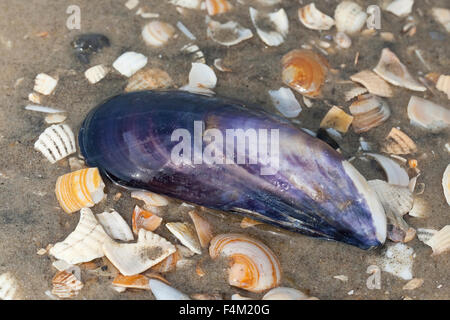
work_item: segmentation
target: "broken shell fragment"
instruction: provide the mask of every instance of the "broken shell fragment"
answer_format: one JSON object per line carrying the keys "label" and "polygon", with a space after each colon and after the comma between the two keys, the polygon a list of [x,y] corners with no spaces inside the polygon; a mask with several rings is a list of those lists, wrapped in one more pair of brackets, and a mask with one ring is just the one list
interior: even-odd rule
{"label": "broken shell fragment", "polygon": [[34,92],[28,95],[28,100],[33,103],[36,104],[41,104],[41,96],[38,94]]}
{"label": "broken shell fragment", "polygon": [[431,229],[420,228],[418,229],[417,230],[417,236],[420,241],[424,243],[428,242],[438,231],[439,230]]}
{"label": "broken shell fragment", "polygon": [[19,298],[17,293],[18,289],[17,281],[14,277],[10,272],[7,272],[0,275],[0,300],[15,300]]}
{"label": "broken shell fragment", "polygon": [[352,125],[355,132],[358,133],[366,132],[382,124],[390,117],[391,113],[390,109],[388,105],[385,100],[376,96],[369,94],[364,94],[366,95],[359,96],[357,100],[350,105],[350,111],[354,117]]}
{"label": "broken shell fragment", "polygon": [[430,211],[429,206],[427,201],[426,201],[422,198],[417,198],[417,196],[414,200],[413,206],[411,210],[409,211],[408,215],[413,217],[420,218],[427,218],[429,215]]}
{"label": "broken shell fragment", "polygon": [[440,75],[437,81],[436,86],[437,89],[447,94],[448,99],[450,99],[450,75]]}
{"label": "broken shell fragment", "polygon": [[252,22],[257,31],[258,35],[265,44],[269,46],[278,46],[283,43],[288,33],[289,29],[289,24],[288,20],[287,15],[284,9],[279,9],[278,11],[270,13],[263,13],[251,7],[249,9]]}
{"label": "broken shell fragment", "polygon": [[98,220],[103,227],[105,231],[112,239],[124,241],[130,241],[134,240],[133,234],[130,228],[121,215],[117,212],[113,210],[113,211],[109,212],[105,212],[96,215]]}
{"label": "broken shell fragment", "polygon": [[53,92],[57,85],[58,81],[58,80],[44,73],[38,74],[35,80],[34,91],[35,91],[44,95],[49,95]]}
{"label": "broken shell fragment", "polygon": [[262,300],[306,300],[310,297],[304,293],[299,290],[293,288],[283,287],[279,287],[272,289],[263,296]]}
{"label": "broken shell fragment", "polygon": [[200,9],[200,8],[202,1],[203,0],[169,0],[170,3],[178,7],[181,7],[191,9]]}
{"label": "broken shell fragment", "polygon": [[174,36],[175,32],[175,28],[171,25],[165,22],[159,21],[152,21],[144,26],[142,32],[142,36],[146,44],[153,47],[160,47],[164,45]]}
{"label": "broken shell fragment", "polygon": [[63,260],[74,265],[79,263],[88,262],[104,256],[102,246],[105,241],[110,239],[102,227],[98,222],[92,212],[89,208],[83,208],[80,212],[80,220],[74,231],[63,241],[55,244],[48,252],[57,259]]}
{"label": "broken shell fragment", "polygon": [[301,94],[310,98],[316,97],[320,95],[321,89],[325,81],[328,70],[328,63],[324,57],[311,50],[296,49],[298,50],[292,50],[282,57],[282,78],[283,82]]}
{"label": "broken shell fragment", "polygon": [[59,271],[54,277],[52,281],[53,287],[51,293],[56,296],[60,298],[71,298],[77,296],[79,292],[80,292],[84,285],[80,280],[75,277],[75,275],[67,271]]}
{"label": "broken shell fragment", "polygon": [[377,66],[373,70],[382,78],[393,85],[403,87],[415,91],[426,91],[426,87],[423,86],[411,76],[405,65],[401,63],[397,56],[393,52],[387,48],[384,48]]}
{"label": "broken shell fragment", "polygon": [[429,130],[433,132],[437,132],[446,128],[450,127],[450,110],[442,106],[425,99],[416,96],[412,96],[409,102],[407,109],[408,116],[412,124]]}
{"label": "broken shell fragment", "polygon": [[249,29],[245,28],[238,23],[234,21],[229,21],[226,23],[222,24],[218,22],[211,19],[207,16],[206,20],[207,26],[207,36],[216,42],[222,45],[227,46],[233,46],[253,37],[253,32]]}
{"label": "broken shell fragment", "polygon": [[416,278],[415,278],[411,280],[406,284],[404,285],[402,289],[405,290],[414,290],[422,286],[424,282],[424,279]]}
{"label": "broken shell fragment", "polygon": [[398,155],[404,155],[411,154],[417,152],[417,147],[413,140],[400,130],[396,128],[392,128],[381,148],[381,151],[386,153]]}
{"label": "broken shell fragment", "polygon": [[213,237],[212,227],[210,223],[204,218],[199,215],[196,211],[191,211],[190,210],[189,215],[193,222],[195,227],[196,232],[202,248],[206,248],[209,245],[210,241]]}
{"label": "broken shell fragment", "polygon": [[157,229],[161,223],[162,222],[162,218],[148,211],[142,209],[138,206],[135,206],[132,216],[132,228],[134,233],[138,235],[139,229],[143,228],[148,231],[153,231]]}
{"label": "broken shell fragment", "polygon": [[38,139],[34,145],[34,148],[42,153],[52,164],[76,152],[75,138],[73,133],[69,126],[65,125],[57,124],[59,125],[53,125],[49,127],[40,135]]}
{"label": "broken shell fragment", "polygon": [[159,263],[151,267],[151,270],[155,272],[164,273],[170,272],[175,270],[178,262],[181,258],[177,248],[177,251],[169,256]]}
{"label": "broken shell fragment", "polygon": [[225,13],[231,10],[234,7],[226,0],[206,0],[205,2],[207,11],[210,16],[212,16]]}
{"label": "broken shell fragment", "polygon": [[379,263],[383,271],[390,273],[397,277],[401,278],[405,280],[409,280],[413,279],[412,270],[414,258],[414,252],[413,248],[409,247],[402,243],[396,243],[396,244],[389,246],[386,251],[383,258],[380,259]]}
{"label": "broken shell fragment", "polygon": [[123,54],[118,58],[117,58],[113,64],[113,66],[118,72],[127,77],[130,77],[145,66],[148,62],[148,58],[140,53],[132,52],[127,52]]}
{"label": "broken shell fragment", "polygon": [[390,12],[394,14],[399,17],[405,17],[409,15],[412,11],[413,3],[414,5],[414,0],[394,0],[386,7],[386,11]]}
{"label": "broken shell fragment", "polygon": [[97,168],[90,168],[86,169],[82,169],[59,177],[56,182],[55,191],[57,199],[62,209],[67,213],[72,213],[87,207],[92,207],[104,198],[104,194],[103,190],[105,186]]}
{"label": "broken shell fragment", "polygon": [[146,206],[162,207],[168,205],[168,200],[164,197],[160,195],[147,191],[134,191],[131,193],[131,197],[139,200],[144,201]]}
{"label": "broken shell fragment", "polygon": [[164,282],[154,279],[150,279],[149,282],[149,286],[152,292],[156,299],[157,300],[191,300],[187,295],[164,283]]}
{"label": "broken shell fragment", "polygon": [[157,69],[148,69],[142,70],[133,75],[129,80],[126,89],[125,87],[125,92],[148,90],[167,88],[171,87],[173,84],[171,77],[165,71],[155,68]]}
{"label": "broken shell fragment", "polygon": [[333,18],[326,15],[317,9],[314,3],[310,3],[310,4],[298,9],[299,18],[303,25],[310,29],[315,30],[328,30],[332,28],[335,23]]}
{"label": "broken shell fragment", "polygon": [[366,24],[367,16],[366,12],[364,12],[361,6],[354,2],[348,1],[343,1],[336,7],[334,16],[337,29],[340,31],[350,35],[354,34],[360,31],[365,24]]}
{"label": "broken shell fragment", "polygon": [[245,235],[237,234],[221,234],[212,239],[209,250],[210,256],[214,259],[222,255],[231,258],[231,266],[228,273],[228,278],[229,284],[252,292],[261,292],[275,287],[279,285],[281,278],[281,267],[277,258],[271,250],[261,242]]}
{"label": "broken shell fragment", "polygon": [[199,242],[198,238],[193,226],[188,223],[174,222],[172,223],[167,223],[166,226],[169,230],[179,241],[193,252],[197,254],[201,254],[201,246]]}
{"label": "broken shell fragment", "polygon": [[278,90],[269,90],[269,94],[273,103],[280,113],[282,113],[285,117],[289,118],[293,118],[297,117],[302,110],[302,108],[291,89],[282,87]]}
{"label": "broken shell fragment", "polygon": [[107,241],[103,244],[103,251],[105,255],[121,273],[126,276],[136,275],[145,271],[154,265],[160,262],[176,251],[175,247],[169,242],[158,235],[140,228],[137,243],[118,243],[111,240]]}
{"label": "broken shell fragment", "polygon": [[432,14],[436,21],[437,21],[445,28],[447,32],[450,32],[450,9],[444,8],[440,8],[434,7],[436,8],[432,8]]}
{"label": "broken shell fragment", "polygon": [[359,83],[368,89],[369,92],[375,95],[383,97],[392,97],[393,93],[391,88],[388,83],[378,76],[373,72],[369,70],[364,70],[360,72],[351,76],[350,79],[355,82]]}
{"label": "broken shell fragment", "polygon": [[187,53],[193,57],[193,62],[206,64],[206,61],[203,53],[197,45],[195,44],[190,43],[182,47],[181,50],[182,52],[186,52]]}
{"label": "broken shell fragment", "polygon": [[240,227],[244,229],[254,226],[263,224],[262,222],[254,220],[250,218],[246,217],[245,217],[241,220]]}
{"label": "broken shell fragment", "polygon": [[65,114],[50,114],[45,117],[45,122],[49,124],[58,124],[65,121],[67,117]]}
{"label": "broken shell fragment", "polygon": [[379,154],[368,153],[367,156],[371,157],[377,161],[383,169],[386,174],[387,178],[387,182],[392,185],[407,187],[409,186],[409,177],[406,171],[396,162],[390,158]]}
{"label": "broken shell fragment", "polygon": [[446,200],[448,205],[450,206],[450,165],[449,163],[443,175],[442,182],[443,189]]}
{"label": "broken shell fragment", "polygon": [[217,81],[217,77],[215,74],[213,69],[207,65],[202,63],[192,63],[191,70],[189,74],[189,84],[186,86],[180,89],[185,90],[195,93],[211,95],[215,93],[211,89],[215,88]]}
{"label": "broken shell fragment", "polygon": [[346,34],[343,32],[337,32],[334,38],[335,43],[337,44],[339,48],[346,49],[350,48],[352,44],[351,38]]}
{"label": "broken shell fragment", "polygon": [[356,86],[344,93],[345,99],[346,103],[347,102],[363,94],[368,92],[369,91],[365,88],[360,86]]}
{"label": "broken shell fragment", "polygon": [[107,74],[110,71],[105,66],[101,65],[97,65],[97,66],[92,67],[87,70],[86,69],[85,76],[91,84],[93,84],[97,83],[103,79]]}
{"label": "broken shell fragment", "polygon": [[218,58],[214,60],[214,67],[220,71],[223,72],[232,72],[232,69],[224,65],[223,59],[219,58]]}
{"label": "broken shell fragment", "polygon": [[433,255],[437,255],[441,254],[450,250],[450,225],[446,225],[445,227],[436,233],[427,241],[424,243],[431,247],[433,251]]}
{"label": "broken shell fragment", "polygon": [[340,107],[333,106],[327,113],[320,123],[320,128],[332,128],[340,132],[345,133],[347,132],[353,120],[353,117],[344,112]]}
{"label": "broken shell fragment", "polygon": [[149,283],[149,278],[144,275],[140,274],[131,276],[125,276],[121,274],[118,274],[112,283],[115,286],[125,288],[139,289],[146,290],[150,290]]}

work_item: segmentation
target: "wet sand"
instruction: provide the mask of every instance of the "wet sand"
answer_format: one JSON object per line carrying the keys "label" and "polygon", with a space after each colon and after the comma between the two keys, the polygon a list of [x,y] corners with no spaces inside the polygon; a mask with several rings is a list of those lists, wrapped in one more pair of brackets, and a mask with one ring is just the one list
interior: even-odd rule
{"label": "wet sand", "polygon": [[[29,0],[25,1],[2,0],[0,4],[0,57],[2,68],[0,79],[1,112],[0,120],[0,273],[10,272],[18,279],[20,296],[25,299],[48,299],[44,291],[52,289],[51,281],[56,271],[51,265],[54,258],[35,254],[39,249],[62,240],[76,227],[80,213],[68,215],[60,209],[53,191],[57,177],[70,171],[67,160],[51,165],[33,146],[39,135],[47,126],[43,114],[24,110],[28,94],[32,92],[35,76],[41,72],[60,77],[55,93],[43,99],[42,104],[65,110],[69,116],[66,121],[76,133],[87,112],[107,98],[123,92],[127,79],[113,71],[98,84],[92,85],[85,79],[84,72],[88,67],[100,64],[110,65],[123,52],[130,50],[145,54],[149,59],[148,66],[165,69],[178,87],[187,83],[191,60],[179,48],[190,42],[180,31],[177,38],[161,49],[147,47],[141,37],[141,29],[149,20],[138,16],[123,5],[127,1],[99,0],[95,1],[77,0],[81,10],[81,30],[68,30],[66,9],[72,1]],[[368,252],[343,244],[318,240],[266,226],[260,226],[242,230],[238,216],[205,212],[217,232],[242,232],[263,240],[279,257],[283,270],[282,285],[301,289],[321,299],[401,299],[406,296],[416,299],[450,299],[450,257],[448,253],[431,257],[431,249],[416,238],[407,244],[415,251],[413,276],[425,280],[421,287],[413,291],[401,290],[407,281],[382,271],[380,290],[368,290],[366,269],[385,251],[384,247]],[[254,31],[253,38],[230,48],[224,47],[206,38],[205,11],[188,11],[184,17],[165,1],[140,1],[153,11],[160,14],[161,19],[174,25],[181,20],[198,39],[196,43],[204,53],[209,66],[220,57],[234,72],[224,73],[215,70],[218,77],[217,94],[245,101],[269,112],[277,113],[267,92],[282,87],[280,59],[285,53],[313,39],[335,34],[336,28],[321,33],[306,29],[297,19],[298,1],[283,0],[282,5],[289,17],[290,31],[286,41],[279,47],[265,47],[252,26],[246,5],[216,19],[222,21],[235,20]],[[409,37],[400,32],[406,21],[382,11],[382,30],[395,33],[395,43],[384,42],[379,36],[354,36],[352,47],[327,56],[332,67],[341,71],[336,77],[347,80],[351,74],[375,67],[383,47],[390,47],[414,76],[432,71],[450,74],[448,33],[431,18],[430,7],[449,7],[446,0],[416,1],[412,15],[418,22],[416,35]],[[430,205],[430,216],[425,219],[405,217],[410,227],[440,229],[450,222],[450,213],[441,186],[442,175],[449,161],[449,154],[444,145],[449,142],[449,131],[435,134],[410,126],[405,109],[412,94],[423,97],[448,107],[448,100],[444,94],[421,93],[393,87],[395,97],[387,99],[393,113],[387,123],[358,136],[351,128],[340,143],[344,154],[348,159],[357,152],[360,136],[375,145],[374,150],[379,151],[378,143],[388,134],[392,127],[399,127],[417,143],[419,151],[415,156],[422,172],[418,182],[426,184],[422,196]],[[201,293],[221,293],[227,298],[236,293],[256,298],[262,297],[228,286],[225,261],[210,261],[205,253],[193,257],[194,263],[165,276],[173,286],[188,294]],[[118,294],[111,287],[112,278],[83,270],[84,287],[76,299],[154,299],[149,291],[129,290]],[[314,102],[313,108],[305,108],[295,120],[299,127],[317,130],[321,120],[332,104],[343,105],[348,113],[348,104],[343,101],[343,90],[348,87],[331,82],[322,99]],[[104,33],[111,41],[111,47],[92,57],[89,66],[83,65],[74,57],[70,43],[76,35],[89,32]],[[141,202],[130,198],[129,192],[120,190],[108,182],[106,190],[108,199],[93,208],[94,214],[113,207],[130,223],[133,206]],[[180,203],[174,199],[162,215],[165,221],[189,221],[188,208],[180,207]],[[384,178],[382,170],[373,162],[355,161],[355,165],[367,179]],[[331,17],[338,1],[316,0],[316,6]],[[411,52],[410,47],[418,48],[429,65],[430,71]],[[202,259],[206,275],[199,278],[195,272],[196,262]],[[177,242],[162,225],[157,232],[173,242]],[[348,275],[348,283],[333,279],[337,275]],[[120,191],[124,195],[115,202],[113,196]],[[432,31],[440,34],[436,41],[430,37]],[[354,57],[359,52],[359,63],[354,66]],[[47,37],[36,36],[42,32],[49,32]],[[298,100],[302,103],[302,97],[296,94]]]}

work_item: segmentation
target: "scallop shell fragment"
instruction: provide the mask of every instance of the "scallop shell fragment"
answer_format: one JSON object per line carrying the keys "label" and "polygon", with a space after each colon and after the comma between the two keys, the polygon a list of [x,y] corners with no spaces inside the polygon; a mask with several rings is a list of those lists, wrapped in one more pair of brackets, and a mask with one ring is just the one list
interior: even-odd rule
{"label": "scallop shell fragment", "polygon": [[53,287],[51,293],[56,296],[60,298],[71,298],[77,296],[83,287],[83,283],[75,277],[75,275],[67,271],[59,271],[54,277],[52,281]]}
{"label": "scallop shell fragment", "polygon": [[361,6],[354,2],[350,1],[342,1],[335,9],[334,17],[337,29],[341,32],[351,35],[359,32],[366,23],[367,18],[367,14],[363,10]]}
{"label": "scallop shell fragment", "polygon": [[258,35],[265,44],[269,46],[277,46],[281,45],[284,41],[288,33],[289,29],[289,24],[288,20],[287,15],[284,9],[279,9],[278,11],[270,13],[263,13],[251,7],[249,9],[252,22],[256,29]]}
{"label": "scallop shell fragment", "polygon": [[169,242],[158,235],[140,228],[137,243],[118,243],[111,240],[104,242],[103,247],[104,254],[123,275],[128,276],[136,275],[145,271],[154,265],[160,262],[176,251],[176,248]]}
{"label": "scallop shell fragment", "polygon": [[340,132],[345,133],[347,132],[353,120],[353,117],[344,112],[340,107],[333,106],[327,113],[320,123],[320,128],[332,128]]}
{"label": "scallop shell fragment", "polygon": [[209,244],[211,240],[213,237],[212,227],[210,223],[204,218],[199,215],[196,211],[191,211],[190,210],[189,215],[193,222],[195,227],[200,244],[202,248],[206,248]]}
{"label": "scallop shell fragment", "polygon": [[132,216],[132,228],[134,233],[138,235],[139,229],[143,228],[148,231],[153,231],[157,229],[161,223],[162,222],[162,218],[148,211],[142,209],[138,206],[135,206]]}
{"label": "scallop shell fragment", "polygon": [[35,80],[34,91],[35,91],[44,95],[49,95],[53,92],[57,85],[58,81],[58,80],[44,73],[38,74]]}
{"label": "scallop shell fragment", "polygon": [[446,225],[444,228],[437,232],[427,241],[424,243],[431,247],[433,251],[433,255],[437,255],[441,254],[450,250],[450,225]]}
{"label": "scallop shell fragment", "polygon": [[173,82],[170,76],[164,71],[160,69],[154,68],[156,69],[148,69],[142,70],[133,75],[129,80],[126,89],[125,87],[125,92],[129,92],[147,90],[152,90],[157,89],[168,88],[172,86]]}
{"label": "scallop shell fragment", "polygon": [[62,209],[67,213],[72,213],[87,207],[92,207],[101,201],[105,197],[103,190],[105,185],[100,176],[98,168],[89,168],[87,169],[82,169],[59,177],[56,182],[55,191],[57,199]]}
{"label": "scallop shell fragment", "polygon": [[437,81],[436,86],[437,89],[447,94],[448,99],[450,99],[450,75],[440,75]]}
{"label": "scallop shell fragment", "polygon": [[0,300],[14,300],[19,299],[17,292],[18,291],[18,287],[17,282],[13,275],[9,272],[7,272],[0,275]]}
{"label": "scallop shell fragment", "polygon": [[86,70],[85,75],[85,76],[91,84],[94,84],[99,82],[100,81],[106,76],[109,71],[109,69],[102,65],[97,65]]}
{"label": "scallop shell fragment", "polygon": [[302,108],[291,89],[283,87],[277,90],[269,90],[269,94],[273,103],[279,112],[283,114],[286,118],[293,118],[297,117],[302,110]]}
{"label": "scallop shell fragment", "polygon": [[444,8],[440,8],[434,7],[436,8],[432,8],[432,14],[435,19],[442,25],[443,25],[447,32],[450,32],[450,9]]}
{"label": "scallop shell fragment", "polygon": [[222,45],[227,46],[233,46],[253,37],[253,32],[249,29],[245,28],[238,23],[234,21],[229,21],[226,23],[222,24],[207,17],[206,21],[207,25],[207,36],[214,41]]}
{"label": "scallop shell fragment", "polygon": [[196,44],[193,44],[191,43],[186,45],[181,48],[181,51],[184,52],[188,53],[188,54],[193,56],[193,61],[197,63],[206,63],[206,61],[204,55],[204,54]]}
{"label": "scallop shell fragment", "polygon": [[265,245],[259,241],[251,238],[245,235],[237,234],[221,234],[212,239],[209,250],[210,256],[214,259],[222,255],[231,259],[231,266],[228,272],[228,278],[229,284],[252,292],[261,292],[278,286],[281,280],[281,267],[277,258],[271,250]]}
{"label": "scallop shell fragment", "polygon": [[105,231],[112,239],[124,241],[130,241],[134,240],[133,234],[130,228],[121,215],[117,212],[113,210],[114,211],[108,212],[104,212],[101,214],[97,214],[96,216],[98,220],[103,227]]}
{"label": "scallop shell fragment", "polygon": [[79,263],[88,262],[104,256],[102,246],[104,242],[110,240],[103,228],[98,222],[92,212],[89,208],[83,208],[80,212],[80,220],[74,231],[63,241],[55,244],[48,252],[57,259],[63,260],[74,265]]}
{"label": "scallop shell fragment", "polygon": [[392,97],[393,93],[391,88],[388,83],[378,76],[373,72],[369,70],[364,70],[360,72],[351,76],[350,79],[355,82],[359,83],[368,89],[369,92],[375,95],[383,97]]}
{"label": "scallop shell fragment", "polygon": [[278,287],[273,289],[272,289],[263,296],[262,300],[308,300],[310,297],[301,291],[293,288],[283,287]]}
{"label": "scallop shell fragment", "polygon": [[193,252],[197,254],[201,254],[201,246],[194,228],[191,224],[187,223],[177,222],[167,223],[166,226],[171,233],[185,246]]}
{"label": "scallop shell fragment", "polygon": [[450,165],[449,163],[443,175],[442,182],[443,189],[446,200],[448,205],[450,206]]}
{"label": "scallop shell fragment", "polygon": [[205,0],[206,8],[209,15],[212,16],[225,13],[233,9],[233,6],[226,0]]}
{"label": "scallop shell fragment", "polygon": [[400,130],[396,128],[392,128],[385,141],[382,146],[381,151],[386,153],[398,155],[402,155],[411,154],[417,152],[417,147],[413,140]]}
{"label": "scallop shell fragment", "polygon": [[301,8],[299,8],[298,12],[299,18],[303,25],[310,29],[315,30],[328,30],[332,28],[335,24],[334,19],[326,15],[317,9],[314,3],[305,6]]}
{"label": "scallop shell fragment", "polygon": [[149,286],[152,292],[156,299],[157,300],[191,300],[187,295],[161,281],[154,279],[150,279],[149,282]]}
{"label": "scallop shell fragment", "polygon": [[409,15],[412,11],[412,8],[414,4],[414,0],[394,0],[386,7],[386,11],[390,12],[394,14],[399,17],[405,17]]}
{"label": "scallop shell fragment", "polygon": [[160,21],[152,21],[144,26],[142,32],[142,36],[146,44],[153,47],[160,47],[166,44],[174,35],[176,30],[173,26],[168,23]]}
{"label": "scallop shell fragment", "polygon": [[403,87],[415,91],[426,91],[426,87],[425,87],[412,77],[406,67],[392,51],[387,48],[384,48],[377,66],[375,67],[373,71],[386,81],[393,85]]}
{"label": "scallop shell fragment", "polygon": [[350,111],[354,118],[352,125],[355,132],[360,133],[365,132],[382,124],[390,117],[391,113],[390,109],[388,105],[385,100],[376,96],[369,94],[364,94],[366,95],[359,96],[357,100],[351,104]]}
{"label": "scallop shell fragment", "polygon": [[34,148],[42,153],[52,164],[76,152],[76,148],[75,139],[74,135],[70,127],[64,124],[59,124],[57,125],[53,125],[49,127],[39,136],[38,140],[34,143]]}
{"label": "scallop shell fragment", "polygon": [[114,61],[113,66],[118,72],[127,77],[130,77],[145,66],[148,62],[148,58],[142,54],[134,52],[126,52]]}
{"label": "scallop shell fragment", "polygon": [[425,99],[416,96],[412,96],[409,102],[407,109],[408,116],[412,124],[434,132],[437,132],[447,128],[450,126],[450,110],[442,106]]}

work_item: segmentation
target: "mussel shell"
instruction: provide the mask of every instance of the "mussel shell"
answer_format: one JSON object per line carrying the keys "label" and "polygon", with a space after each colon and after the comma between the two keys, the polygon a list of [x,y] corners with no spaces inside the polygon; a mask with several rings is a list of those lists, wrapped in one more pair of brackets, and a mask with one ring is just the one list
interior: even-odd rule
{"label": "mussel shell", "polygon": [[[348,243],[366,249],[383,244],[385,238],[386,221],[382,207],[362,176],[343,157],[324,142],[301,131],[282,118],[245,107],[241,104],[227,99],[207,96],[178,91],[141,91],[116,96],[92,110],[87,116],[80,130],[79,137],[80,150],[89,166],[95,166],[115,182],[129,188],[143,189],[207,207],[240,214],[290,230],[311,236]],[[262,163],[249,164],[247,143],[245,150],[246,164],[204,164],[176,165],[171,159],[171,151],[180,141],[170,141],[173,131],[180,128],[188,130],[194,140],[194,121],[204,121],[205,129],[217,128],[224,134],[226,129],[262,129],[279,130],[279,169],[274,175],[261,175]],[[203,141],[203,151],[206,145]]]}

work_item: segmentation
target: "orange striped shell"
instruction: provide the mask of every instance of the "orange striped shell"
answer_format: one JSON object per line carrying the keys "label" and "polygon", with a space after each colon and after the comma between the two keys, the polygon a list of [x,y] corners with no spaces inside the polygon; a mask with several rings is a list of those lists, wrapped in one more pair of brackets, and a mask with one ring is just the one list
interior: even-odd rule
{"label": "orange striped shell", "polygon": [[86,169],[83,169],[60,176],[57,180],[55,190],[57,199],[62,209],[67,213],[72,213],[86,207],[92,207],[103,199],[104,195],[103,190],[105,186],[97,168],[90,168]]}
{"label": "orange striped shell", "polygon": [[61,298],[71,298],[76,296],[84,286],[83,283],[76,278],[75,275],[67,271],[59,271],[54,277],[52,281],[53,286],[52,290],[52,294],[53,294]]}
{"label": "orange striped shell", "polygon": [[162,222],[162,218],[148,211],[142,209],[138,206],[137,205],[134,209],[132,216],[132,229],[135,234],[138,234],[140,228],[141,229],[142,228],[148,231],[153,231],[157,229],[161,223]]}
{"label": "orange striped shell", "polygon": [[281,280],[281,267],[277,258],[271,250],[261,242],[257,240],[241,234],[223,234],[217,236],[211,240],[209,251],[211,257],[214,259],[222,255],[231,258],[231,266],[229,270],[228,277],[229,284],[252,292],[261,292],[278,286]]}
{"label": "orange striped shell", "polygon": [[282,78],[283,82],[301,94],[308,97],[313,98],[319,96],[322,87],[325,81],[329,66],[327,60],[322,56],[311,50],[297,49],[289,52],[282,58],[282,63],[283,67],[282,72]]}
{"label": "orange striped shell", "polygon": [[226,0],[207,0],[205,1],[207,10],[209,15],[212,16],[219,14],[225,13],[231,10],[234,7]]}

